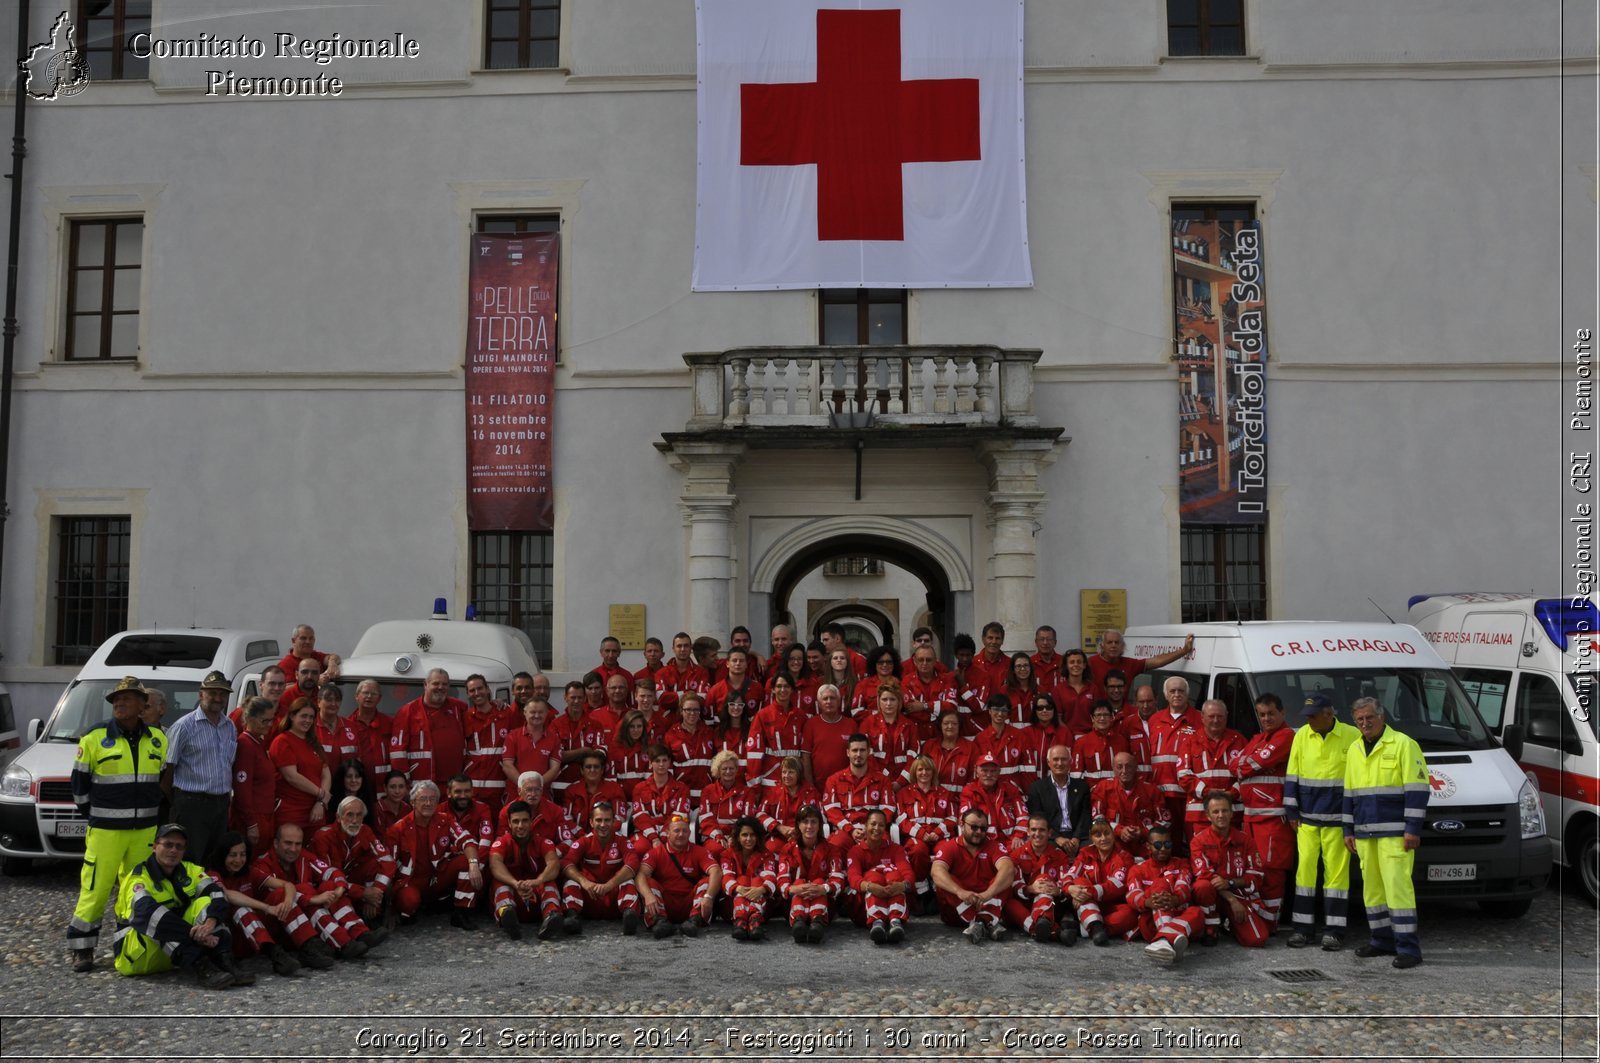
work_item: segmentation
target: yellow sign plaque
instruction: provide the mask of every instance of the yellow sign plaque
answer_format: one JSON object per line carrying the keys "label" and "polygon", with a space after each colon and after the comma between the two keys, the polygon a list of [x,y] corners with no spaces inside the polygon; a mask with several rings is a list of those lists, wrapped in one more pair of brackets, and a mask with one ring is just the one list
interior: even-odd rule
{"label": "yellow sign plaque", "polygon": [[1080,616],[1082,647],[1085,653],[1092,654],[1097,651],[1100,634],[1108,628],[1123,629],[1127,622],[1126,589],[1080,589]]}
{"label": "yellow sign plaque", "polygon": [[646,634],[646,606],[642,604],[610,604],[609,609],[609,623],[607,633],[617,638],[625,651],[633,650],[640,651],[644,649]]}

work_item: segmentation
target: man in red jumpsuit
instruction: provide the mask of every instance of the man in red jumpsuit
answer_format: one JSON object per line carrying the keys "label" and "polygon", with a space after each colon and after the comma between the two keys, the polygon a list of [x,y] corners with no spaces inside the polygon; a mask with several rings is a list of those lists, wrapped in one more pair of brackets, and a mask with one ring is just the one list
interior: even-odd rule
{"label": "man in red jumpsuit", "polygon": [[[1011,849],[1010,856],[1016,870],[1015,887],[1011,896],[1005,898],[1003,916],[1007,924],[1032,936],[1041,943],[1058,939],[1063,922],[1060,911],[1069,879],[1070,861],[1066,853],[1054,843],[1050,819],[1044,815],[1034,814],[1029,816],[1026,840]],[[1066,917],[1073,918],[1069,909]]]}
{"label": "man in red jumpsuit", "polygon": [[470,913],[484,882],[477,843],[458,825],[450,813],[441,809],[438,784],[424,778],[411,784],[411,812],[394,824],[385,840],[395,855],[398,866],[394,900],[396,914],[405,919],[412,919],[425,901],[439,900],[448,895],[453,899],[452,925],[464,930],[474,929]]}
{"label": "man in red jumpsuit", "polygon": [[381,699],[381,687],[377,680],[368,678],[361,681],[357,686],[354,697],[356,709],[346,721],[358,736],[358,757],[366,767],[370,778],[380,781],[389,771],[389,746],[392,735],[393,718],[378,710]]}
{"label": "man in red jumpsuit", "polygon": [[542,941],[553,937],[560,926],[560,899],[556,884],[560,871],[559,844],[533,830],[533,813],[527,802],[517,799],[506,805],[507,830],[497,838],[490,850],[489,866],[491,879],[496,884],[491,903],[496,921],[509,938],[520,940],[522,936],[521,923],[542,920],[538,934]]}
{"label": "man in red jumpsuit", "polygon": [[687,816],[674,813],[668,819],[665,841],[654,845],[641,860],[636,881],[645,923],[659,940],[669,937],[675,932],[694,938],[710,923],[721,880],[721,866],[704,848],[690,842],[690,824]]}
{"label": "man in red jumpsuit", "polygon": [[1025,840],[1027,819],[1027,797],[1012,780],[1000,778],[1000,766],[992,754],[984,754],[977,762],[976,771],[978,778],[963,789],[958,803],[961,808],[982,808],[1001,845],[1008,846]]}
{"label": "man in red jumpsuit", "polygon": [[1132,752],[1119,752],[1113,759],[1113,777],[1097,784],[1091,792],[1091,815],[1105,818],[1112,823],[1118,842],[1137,859],[1146,856],[1146,840],[1149,832],[1158,826],[1171,827],[1170,809],[1155,784],[1138,778],[1138,767]]}
{"label": "man in red jumpsuit", "polygon": [[1011,889],[1015,876],[1015,866],[998,840],[991,836],[989,817],[982,808],[968,807],[960,817],[960,836],[941,843],[935,851],[931,872],[941,919],[947,925],[964,927],[963,932],[970,942],[977,944],[987,937],[998,941],[1005,935],[1005,927],[1001,919],[1005,897]]}
{"label": "man in red jumpsuit", "polygon": [[616,832],[617,810],[609,801],[597,801],[591,806],[589,816],[590,833],[579,838],[568,847],[562,862],[562,871],[565,881],[562,890],[566,933],[581,933],[583,919],[621,919],[624,935],[634,936],[640,921],[639,898],[635,882],[641,855]]}
{"label": "man in red jumpsuit", "polygon": [[446,793],[447,809],[458,825],[478,847],[480,853],[486,852],[497,835],[497,810],[479,799],[478,801],[474,781],[463,772],[448,779]]}
{"label": "man in red jumpsuit", "polygon": [[1185,818],[1183,826],[1186,840],[1206,825],[1207,819],[1202,801],[1211,792],[1222,791],[1237,799],[1232,764],[1247,741],[1241,733],[1227,726],[1228,709],[1218,698],[1205,701],[1201,709],[1202,729],[1186,736],[1179,748],[1178,782],[1185,795]]}
{"label": "man in red jumpsuit", "polygon": [[1172,814],[1172,822],[1176,825],[1184,822],[1186,814],[1185,794],[1178,778],[1183,745],[1189,733],[1198,731],[1204,726],[1200,714],[1189,705],[1189,689],[1187,679],[1174,675],[1167,678],[1163,686],[1168,708],[1153,714],[1146,722],[1151,747],[1152,779],[1161,790]]}
{"label": "man in red jumpsuit", "polygon": [[1139,918],[1139,934],[1148,944],[1144,952],[1153,962],[1164,965],[1178,963],[1191,938],[1204,927],[1204,917],[1200,907],[1191,904],[1192,882],[1190,870],[1182,861],[1173,859],[1173,836],[1170,827],[1159,824],[1151,828],[1147,841],[1150,856],[1128,872],[1127,900]]}
{"label": "man in red jumpsuit", "polygon": [[502,765],[507,737],[511,731],[524,727],[523,715],[517,709],[492,701],[490,685],[484,675],[474,674],[466,679],[467,707],[462,717],[464,736],[465,774],[471,779],[475,796],[496,812],[504,801],[508,781]]}
{"label": "man in red jumpsuit", "polygon": [[339,655],[315,649],[316,634],[311,625],[301,624],[293,629],[290,641],[290,649],[277,664],[287,674],[296,674],[300,661],[313,660],[318,666],[318,684],[334,681],[340,674],[341,659]]}
{"label": "man in red jumpsuit", "polygon": [[692,655],[693,641],[686,632],[679,632],[673,637],[672,644],[673,656],[655,674],[657,698],[662,711],[675,716],[680,695],[690,692],[702,695],[706,694],[710,686],[710,678],[706,670],[696,663]]}
{"label": "man in red jumpsuit", "polygon": [[1193,635],[1186,636],[1184,644],[1178,649],[1146,659],[1133,658],[1123,655],[1124,641],[1122,631],[1107,628],[1102,634],[1098,652],[1089,657],[1090,670],[1096,682],[1103,685],[1107,674],[1113,670],[1119,671],[1127,682],[1131,683],[1146,670],[1154,670],[1187,656],[1193,649]]}
{"label": "man in red jumpsuit", "polygon": [[382,914],[385,899],[392,887],[397,868],[395,857],[364,821],[367,809],[359,797],[350,796],[341,800],[336,813],[336,822],[319,828],[308,846],[312,854],[342,872],[346,879],[349,899],[367,921],[372,922]]}
{"label": "man in red jumpsuit", "polygon": [[847,745],[848,766],[828,780],[823,792],[823,812],[830,825],[829,842],[845,854],[864,839],[866,817],[872,810],[881,809],[893,817],[896,804],[893,789],[888,779],[872,767],[869,741],[865,735],[857,733],[850,736]]}
{"label": "man in red jumpsuit", "polygon": [[1272,930],[1259,895],[1261,876],[1259,856],[1248,834],[1232,828],[1233,799],[1223,791],[1208,795],[1205,806],[1209,826],[1195,834],[1190,844],[1194,900],[1203,910],[1209,940],[1215,940],[1226,918],[1238,943],[1249,947],[1262,946],[1270,936]]}
{"label": "man in red jumpsuit", "polygon": [[1252,838],[1261,859],[1263,876],[1261,895],[1266,915],[1273,928],[1278,924],[1290,874],[1297,862],[1297,841],[1295,832],[1286,821],[1283,799],[1285,775],[1295,731],[1286,725],[1284,707],[1277,695],[1266,691],[1254,704],[1261,731],[1248,741],[1233,764],[1243,816],[1242,829]]}
{"label": "man in red jumpsuit", "polygon": [[429,780],[438,785],[463,770],[465,763],[465,732],[463,724],[467,704],[450,695],[450,677],[444,669],[434,668],[426,676],[423,695],[399,708],[395,716],[390,744],[390,769],[404,773],[413,784],[421,780]]}
{"label": "man in red jumpsuit", "polygon": [[[321,938],[342,959],[358,959],[385,936],[370,930],[354,910],[347,896],[348,884],[341,871],[304,850],[304,834],[298,824],[281,823],[277,827],[273,846],[257,859],[251,870],[251,879],[258,895],[265,898],[282,889],[282,901],[296,903],[311,919]],[[319,952],[313,940],[302,947],[304,952]]]}

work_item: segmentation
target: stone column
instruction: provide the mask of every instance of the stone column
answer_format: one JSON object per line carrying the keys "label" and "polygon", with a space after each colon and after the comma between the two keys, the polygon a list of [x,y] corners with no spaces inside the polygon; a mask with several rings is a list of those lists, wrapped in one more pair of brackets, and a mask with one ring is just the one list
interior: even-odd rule
{"label": "stone column", "polygon": [[976,618],[980,624],[994,619],[1006,628],[1008,646],[1026,646],[1037,623],[1037,533],[1045,496],[1039,482],[1040,472],[1056,459],[1055,441],[1043,439],[992,440],[977,445],[977,452],[989,473],[990,481],[988,497],[993,544],[989,570],[993,591],[992,616]]}
{"label": "stone column", "polygon": [[733,472],[747,451],[743,444],[675,442],[668,458],[685,479],[679,505],[688,531],[687,550],[688,609],[686,630],[695,635],[710,634],[723,639],[732,625],[731,609],[736,568],[733,555],[732,524],[737,498],[732,489]]}

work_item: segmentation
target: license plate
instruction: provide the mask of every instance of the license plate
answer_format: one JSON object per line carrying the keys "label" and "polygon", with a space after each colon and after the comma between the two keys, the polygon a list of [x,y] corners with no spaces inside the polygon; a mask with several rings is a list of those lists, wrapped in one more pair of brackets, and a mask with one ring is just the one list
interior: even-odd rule
{"label": "license plate", "polygon": [[1427,881],[1467,881],[1476,880],[1476,864],[1467,863],[1465,864],[1440,864],[1430,865],[1427,870]]}
{"label": "license plate", "polygon": [[87,829],[87,824],[82,822],[66,822],[57,824],[55,832],[57,838],[75,838],[86,837]]}

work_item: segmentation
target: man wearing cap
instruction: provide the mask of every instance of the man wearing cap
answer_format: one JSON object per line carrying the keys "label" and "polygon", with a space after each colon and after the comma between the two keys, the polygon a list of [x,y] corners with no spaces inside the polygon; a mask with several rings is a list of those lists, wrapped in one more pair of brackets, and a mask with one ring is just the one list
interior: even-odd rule
{"label": "man wearing cap", "polygon": [[115,967],[122,975],[142,975],[176,968],[190,968],[203,988],[218,989],[252,984],[255,977],[239,971],[232,960],[229,921],[230,910],[220,884],[198,865],[184,860],[188,840],[184,827],[170,822],[156,831],[152,854],[125,877],[119,894],[115,913],[125,929],[119,931]]}
{"label": "man wearing cap", "polygon": [[963,811],[974,808],[982,809],[1001,846],[1007,848],[1025,842],[1028,816],[1027,797],[1010,779],[1002,779],[1000,765],[993,754],[986,753],[978,758],[976,768],[977,779],[963,788],[958,804]]}
{"label": "man wearing cap", "polygon": [[148,698],[138,679],[128,675],[107,694],[113,720],[86,733],[79,742],[71,778],[74,803],[88,825],[78,901],[66,931],[76,973],[91,972],[105,906],[121,878],[150,856],[162,794],[160,779],[169,746],[164,732],[146,725],[140,716]]}
{"label": "man wearing cap", "polygon": [[225,714],[232,689],[223,672],[209,671],[199,685],[197,707],[173,723],[167,732],[170,747],[162,785],[171,790],[172,818],[186,829],[191,853],[208,854],[217,839],[227,829],[239,732]]}
{"label": "man wearing cap", "polygon": [[1286,766],[1283,799],[1286,821],[1295,831],[1298,860],[1295,873],[1294,932],[1287,944],[1293,949],[1309,946],[1315,933],[1317,881],[1320,862],[1324,878],[1324,932],[1320,944],[1327,952],[1341,949],[1346,926],[1349,880],[1349,853],[1343,842],[1342,812],[1345,770],[1349,746],[1361,737],[1355,727],[1337,720],[1333,703],[1327,695],[1316,691],[1305,698],[1300,711],[1307,724],[1295,732]]}

